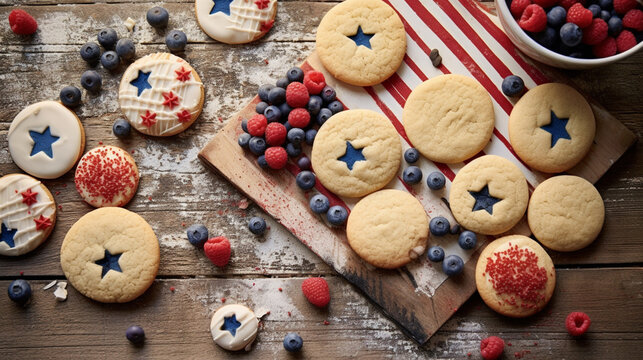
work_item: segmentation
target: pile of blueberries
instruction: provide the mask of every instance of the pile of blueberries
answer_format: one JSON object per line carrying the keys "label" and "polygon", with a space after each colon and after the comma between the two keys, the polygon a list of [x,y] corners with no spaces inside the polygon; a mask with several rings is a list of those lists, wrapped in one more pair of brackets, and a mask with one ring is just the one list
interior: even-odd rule
{"label": "pile of blueberries", "polygon": [[[460,232],[461,228],[458,224],[451,226],[447,218],[439,216],[431,219],[429,226],[431,234],[435,236],[443,236],[449,233],[454,234],[454,235],[460,233],[458,239],[458,243],[461,248],[465,250],[469,250],[474,249],[477,243],[477,236],[474,232],[467,230]],[[430,261],[435,262],[442,262],[442,270],[446,275],[451,276],[459,274],[463,271],[464,263],[463,259],[459,256],[454,254],[445,257],[445,251],[439,246],[433,246],[429,248],[427,256]]]}

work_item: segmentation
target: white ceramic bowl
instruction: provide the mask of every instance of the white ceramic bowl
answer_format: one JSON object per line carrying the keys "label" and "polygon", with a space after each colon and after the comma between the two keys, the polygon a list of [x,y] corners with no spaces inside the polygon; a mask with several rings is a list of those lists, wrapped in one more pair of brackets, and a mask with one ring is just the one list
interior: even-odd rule
{"label": "white ceramic bowl", "polygon": [[643,48],[643,42],[639,42],[636,46],[624,52],[606,58],[588,59],[580,59],[574,58],[557,53],[544,47],[531,38],[522,30],[514,19],[509,9],[505,0],[495,0],[495,4],[500,22],[507,35],[516,47],[530,57],[541,62],[555,67],[569,69],[587,69],[602,66],[616,62],[633,54]]}

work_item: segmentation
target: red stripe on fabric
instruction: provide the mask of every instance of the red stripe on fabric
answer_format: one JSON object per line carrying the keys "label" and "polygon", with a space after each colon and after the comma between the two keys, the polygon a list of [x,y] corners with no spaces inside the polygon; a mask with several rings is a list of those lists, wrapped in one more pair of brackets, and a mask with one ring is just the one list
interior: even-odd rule
{"label": "red stripe on fabric", "polygon": [[428,78],[413,61],[407,54],[405,54],[404,59],[404,61],[413,71],[420,79],[421,81],[425,81],[429,79]]}
{"label": "red stripe on fabric", "polygon": [[[344,201],[324,187],[319,181],[316,181],[315,188],[322,194],[326,196],[329,200],[331,206],[339,205],[343,207],[350,213],[350,209]],[[286,165],[286,169],[295,177],[301,170],[298,166],[292,163],[288,162]]]}
{"label": "red stripe on fabric", "polygon": [[[402,104],[406,103],[402,95],[398,90],[393,83],[390,78],[382,82],[382,84],[388,91],[398,103]],[[398,74],[395,74],[390,77],[396,76]]]}
{"label": "red stripe on fabric", "polygon": [[[394,73],[389,79],[391,82],[402,96],[404,101],[405,102],[408,98],[411,92],[411,90],[407,84],[404,81],[397,73]],[[403,108],[403,104],[401,104],[402,106]]]}

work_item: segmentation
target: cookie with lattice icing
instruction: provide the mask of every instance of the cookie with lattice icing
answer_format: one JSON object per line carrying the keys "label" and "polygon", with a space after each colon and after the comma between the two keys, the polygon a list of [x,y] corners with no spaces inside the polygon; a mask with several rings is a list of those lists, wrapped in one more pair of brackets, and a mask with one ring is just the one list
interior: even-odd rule
{"label": "cookie with lattice icing", "polygon": [[238,44],[252,42],[264,36],[273,26],[277,10],[277,0],[195,0],[195,10],[197,21],[204,32],[210,37],[218,41],[229,44]]}
{"label": "cookie with lattice icing", "polygon": [[253,311],[245,306],[238,304],[226,305],[220,308],[213,314],[210,326],[212,336],[215,343],[226,350],[237,351],[245,348],[249,350],[249,348],[256,337],[259,323]]}
{"label": "cookie with lattice icing", "polygon": [[168,53],[154,53],[141,58],[129,66],[123,75],[119,90],[119,102],[121,110],[134,128],[145,134],[155,136],[170,136],[184,131],[195,121],[202,111],[204,99],[204,87],[196,71],[183,59]]}

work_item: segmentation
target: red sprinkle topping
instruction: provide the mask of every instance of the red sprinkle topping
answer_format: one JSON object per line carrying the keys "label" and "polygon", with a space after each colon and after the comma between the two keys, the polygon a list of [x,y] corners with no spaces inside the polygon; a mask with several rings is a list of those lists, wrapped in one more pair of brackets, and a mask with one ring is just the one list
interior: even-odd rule
{"label": "red sprinkle topping", "polygon": [[20,273],[20,276],[23,276],[24,275],[24,271],[20,271],[19,275]]}
{"label": "red sprinkle topping", "polygon": [[156,113],[150,113],[150,111],[148,110],[146,110],[146,114],[142,115],[141,116],[142,120],[142,124],[148,128],[152,126],[157,122],[155,118],[156,118]]}
{"label": "red sprinkle topping", "polygon": [[36,196],[37,198],[38,193],[36,192],[32,192],[32,189],[28,189],[20,194],[23,196],[22,202],[29,206],[36,203],[37,201]]}
{"label": "red sprinkle topping", "polygon": [[170,291],[173,292],[175,291],[175,287],[173,285],[171,288],[170,286]]}
{"label": "red sprinkle topping", "polygon": [[281,288],[277,289],[281,292],[284,290]]}
{"label": "red sprinkle topping", "polygon": [[[123,153],[112,148],[108,147],[104,147],[94,149],[83,156],[77,168],[75,176],[76,189],[82,194],[86,193],[96,201],[100,201],[99,205],[112,203],[115,197],[124,194],[128,189],[133,191],[138,187],[139,176],[132,161]],[[125,198],[121,201],[126,201],[130,199]],[[120,202],[117,206],[124,205]]]}
{"label": "red sprinkle topping", "polygon": [[52,224],[50,218],[39,215],[41,216],[37,219],[34,219],[34,220],[36,224],[36,230],[43,230],[51,226]]}
{"label": "red sprinkle topping", "polygon": [[291,312],[289,310],[287,313],[289,317],[291,316]]}
{"label": "red sprinkle topping", "polygon": [[177,73],[177,77],[176,79],[182,82],[188,81],[190,79],[191,75],[191,71],[187,70],[183,67],[179,68],[181,69],[175,70],[176,75]]}
{"label": "red sprinkle topping", "polygon": [[163,93],[162,95],[164,99],[164,100],[162,104],[170,108],[170,110],[179,105],[179,100],[178,96],[171,91],[167,92],[169,93]]}
{"label": "red sprinkle topping", "polygon": [[221,298],[221,302],[224,303],[226,302],[226,298]]}
{"label": "red sprinkle topping", "polygon": [[270,2],[270,0],[256,0],[255,3],[256,4],[258,9],[262,9],[267,8]]}
{"label": "red sprinkle topping", "polygon": [[[274,20],[269,20],[262,23],[261,22],[260,31],[263,32],[267,32],[272,28],[274,24]],[[267,64],[267,60],[265,60],[266,62]]]}
{"label": "red sprinkle topping", "polygon": [[322,323],[325,325],[329,325],[329,321],[326,320]]}

